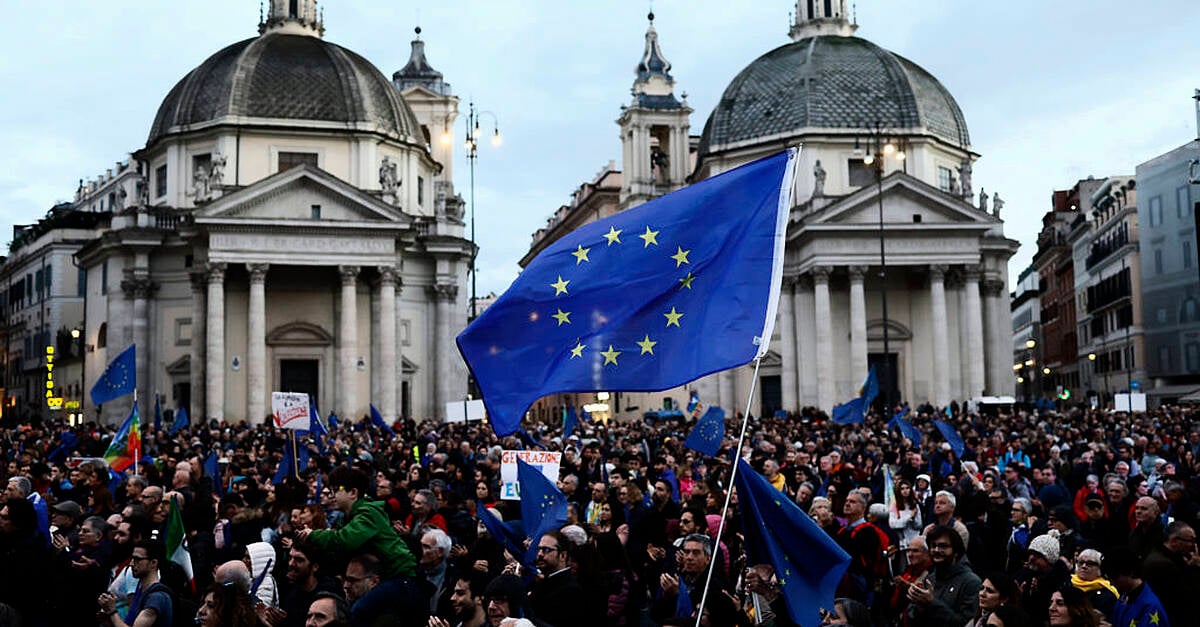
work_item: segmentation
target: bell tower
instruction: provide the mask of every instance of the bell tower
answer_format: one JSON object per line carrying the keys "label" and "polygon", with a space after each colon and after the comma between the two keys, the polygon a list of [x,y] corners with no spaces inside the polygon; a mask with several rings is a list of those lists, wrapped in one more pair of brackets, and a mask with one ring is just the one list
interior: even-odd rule
{"label": "bell tower", "polygon": [[262,16],[262,7],[260,3],[260,18],[259,31],[261,35],[269,32],[277,32],[285,34],[304,35],[322,37],[324,32],[322,15],[317,5],[317,0],[269,0],[269,8],[266,16]]}
{"label": "bell tower", "polygon": [[793,23],[789,30],[789,36],[794,41],[821,35],[829,35],[849,37],[855,33],[857,27],[847,9],[847,0],[797,0]]}
{"label": "bell tower", "polygon": [[692,110],[687,104],[685,93],[681,101],[674,96],[674,80],[670,73],[671,66],[662,52],[654,25],[654,13],[649,13],[643,55],[635,70],[636,77],[631,89],[632,98],[630,104],[623,106],[617,122],[620,128],[622,144],[622,185],[620,200],[622,209],[636,205],[684,186],[690,169],[689,140],[689,116]]}

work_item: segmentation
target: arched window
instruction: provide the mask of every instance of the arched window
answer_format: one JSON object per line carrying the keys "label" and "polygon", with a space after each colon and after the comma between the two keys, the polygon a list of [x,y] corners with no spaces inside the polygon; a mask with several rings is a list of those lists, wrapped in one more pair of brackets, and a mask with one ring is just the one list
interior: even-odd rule
{"label": "arched window", "polygon": [[97,348],[102,348],[106,347],[107,343],[107,322],[101,324],[98,331],[97,340],[96,344]]}

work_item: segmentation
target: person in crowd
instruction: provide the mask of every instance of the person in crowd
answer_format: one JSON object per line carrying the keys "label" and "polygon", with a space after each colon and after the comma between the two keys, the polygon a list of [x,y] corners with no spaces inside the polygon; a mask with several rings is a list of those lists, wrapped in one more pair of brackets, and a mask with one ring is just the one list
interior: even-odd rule
{"label": "person in crowd", "polygon": [[928,579],[916,582],[909,586],[907,596],[910,604],[907,610],[907,623],[914,627],[925,626],[964,625],[975,616],[978,609],[981,580],[964,562],[966,548],[961,535],[954,528],[944,525],[937,525],[925,533],[933,566]]}
{"label": "person in crowd", "polygon": [[487,586],[484,593],[486,612],[489,627],[500,627],[505,620],[511,618],[524,618],[526,613],[527,595],[527,589],[521,578],[513,574],[505,573],[492,580]]}
{"label": "person in crowd", "polygon": [[1072,587],[1066,587],[1055,591],[1050,595],[1049,604],[1046,611],[1048,618],[1048,624],[1052,627],[1099,627],[1099,617],[1090,604],[1086,595],[1081,591]]}
{"label": "person in crowd", "polygon": [[125,615],[118,614],[116,610],[116,597],[108,592],[100,594],[97,601],[103,620],[114,627],[168,627],[172,625],[175,602],[175,598],[171,590],[159,582],[159,567],[165,560],[165,548],[162,542],[154,539],[145,539],[134,544],[130,559],[134,577],[138,579],[138,587]]}
{"label": "person in crowd", "polygon": [[891,595],[889,601],[889,615],[894,616],[903,616],[909,604],[907,594],[909,586],[918,581],[922,581],[926,578],[926,574],[932,564],[924,536],[918,535],[912,539],[903,551],[906,563],[904,568],[900,575],[894,577]]}
{"label": "person in crowd", "polygon": [[1154,590],[1165,609],[1171,625],[1200,625],[1200,614],[1192,604],[1196,602],[1200,591],[1200,554],[1197,550],[1197,533],[1187,522],[1175,521],[1166,527],[1164,541],[1153,549],[1144,560],[1142,566],[1142,577]]}
{"label": "person in crowd", "polygon": [[529,594],[529,606],[533,617],[552,625],[575,623],[590,624],[597,618],[580,610],[586,607],[584,592],[569,564],[570,540],[559,531],[551,531],[541,536],[537,544],[535,564],[540,576],[533,582]]}
{"label": "person in crowd", "polygon": [[1019,497],[1012,500],[1010,520],[1011,524],[1011,531],[1006,546],[1006,555],[1005,570],[1010,573],[1015,572],[1020,565],[1024,564],[1029,543],[1034,537],[1032,525],[1036,521],[1033,516],[1033,507],[1029,498]]}
{"label": "person in crowd", "polygon": [[350,627],[350,615],[348,605],[342,597],[330,592],[322,592],[317,595],[308,608],[305,617],[304,627]]}
{"label": "person in crowd", "polygon": [[1016,576],[1022,595],[1021,605],[1035,621],[1045,621],[1050,603],[1050,595],[1066,585],[1070,575],[1068,568],[1060,558],[1060,548],[1056,532],[1051,531],[1032,540],[1028,549],[1025,566]]}
{"label": "person in crowd", "polygon": [[1168,614],[1155,592],[1141,577],[1142,566],[1132,550],[1124,546],[1116,546],[1109,552],[1102,566],[1104,575],[1109,578],[1119,593],[1119,598],[1112,611],[1110,625],[1157,625],[1168,624]]}
{"label": "person in crowd", "polygon": [[1084,549],[1078,553],[1074,561],[1074,571],[1071,576],[1071,585],[1081,590],[1088,596],[1090,604],[1104,616],[1110,616],[1119,594],[1113,584],[1103,576],[1102,566],[1103,556],[1097,549]]}
{"label": "person in crowd", "polygon": [[205,594],[195,617],[195,623],[201,627],[254,627],[259,623],[251,598],[243,591],[233,586],[227,586],[214,583]]}
{"label": "person in crowd", "polygon": [[898,548],[903,549],[907,548],[913,539],[919,537],[924,524],[921,515],[921,509],[914,494],[912,483],[903,479],[897,482],[895,490],[896,502],[889,512],[888,526],[898,535]]}
{"label": "person in crowd", "polygon": [[996,571],[983,577],[979,592],[978,603],[978,609],[973,619],[967,623],[965,627],[982,627],[989,623],[990,616],[1003,606],[1019,606],[1020,600],[1020,591],[1015,580],[1005,573]]}
{"label": "person in crowd", "polygon": [[1015,605],[1001,605],[990,614],[986,623],[987,627],[1035,627],[1027,613]]}
{"label": "person in crowd", "polygon": [[1133,513],[1136,524],[1132,528],[1129,535],[1129,545],[1138,557],[1144,560],[1154,548],[1160,546],[1165,538],[1165,528],[1160,515],[1161,511],[1157,501],[1149,496],[1140,496],[1134,504]]}
{"label": "person in crowd", "polygon": [[427,627],[483,627],[487,621],[487,614],[484,605],[485,576],[477,572],[473,572],[456,576],[450,598],[451,613],[430,617]]}
{"label": "person in crowd", "polygon": [[337,594],[339,590],[336,580],[322,572],[323,564],[319,561],[317,551],[311,546],[296,542],[289,551],[286,571],[287,589],[278,608],[267,606],[258,606],[259,617],[274,627],[283,627],[304,625],[310,607],[319,594],[327,592]]}

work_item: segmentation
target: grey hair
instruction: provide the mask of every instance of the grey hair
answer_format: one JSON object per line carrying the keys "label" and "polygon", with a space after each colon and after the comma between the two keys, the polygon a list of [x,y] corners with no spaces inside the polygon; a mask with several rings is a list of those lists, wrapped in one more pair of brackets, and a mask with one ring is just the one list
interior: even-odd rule
{"label": "grey hair", "polygon": [[944,497],[948,500],[952,507],[956,507],[956,498],[954,494],[946,490],[940,490],[935,494],[935,498],[938,497]]}
{"label": "grey hair", "polygon": [[106,536],[109,531],[110,526],[103,517],[93,515],[88,517],[83,521],[82,525],[90,525],[97,533],[100,537]]}
{"label": "grey hair", "polygon": [[711,557],[712,553],[712,543],[709,537],[702,534],[695,533],[684,536],[683,543],[692,542],[697,542],[701,544],[705,553],[705,555]]}
{"label": "grey hair", "polygon": [[1032,513],[1032,503],[1030,499],[1025,497],[1018,497],[1013,500],[1013,505],[1019,505],[1023,509],[1026,514]]}
{"label": "grey hair", "polygon": [[442,551],[445,556],[449,556],[449,553],[452,547],[452,540],[446,533],[439,528],[434,527],[425,532],[425,537],[433,537],[438,549]]}
{"label": "grey hair", "polygon": [[16,484],[18,489],[22,492],[22,497],[28,497],[32,490],[32,485],[30,479],[24,476],[17,476],[9,478],[8,482],[10,484]]}

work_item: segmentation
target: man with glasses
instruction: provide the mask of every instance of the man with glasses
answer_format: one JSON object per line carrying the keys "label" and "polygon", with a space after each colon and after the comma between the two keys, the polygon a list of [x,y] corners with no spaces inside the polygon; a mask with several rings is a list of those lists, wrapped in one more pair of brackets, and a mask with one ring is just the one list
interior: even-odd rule
{"label": "man with glasses", "polygon": [[[695,534],[685,537],[679,553],[681,557],[678,577],[664,572],[659,578],[660,590],[652,605],[651,618],[661,623],[673,618],[690,617],[695,608],[699,606],[703,594],[705,578],[712,558],[713,550],[711,541],[706,535]],[[727,586],[718,569],[714,572],[710,586],[709,599],[719,598]]]}
{"label": "man with glasses", "polygon": [[882,545],[879,529],[864,519],[868,504],[867,498],[860,491],[854,490],[848,493],[845,499],[843,511],[847,522],[839,531],[836,538],[837,542],[851,556],[851,562],[838,589],[839,596],[848,597],[870,605],[870,596],[876,584],[876,566],[883,557],[883,552],[886,547]]}
{"label": "man with glasses", "polygon": [[929,578],[908,587],[907,596],[909,602],[907,626],[911,627],[963,625],[974,616],[978,608],[981,580],[963,561],[966,546],[961,537],[951,526],[937,525],[924,535],[929,548],[932,565]]}
{"label": "man with glasses", "polygon": [[160,540],[141,540],[135,544],[130,557],[130,564],[133,576],[138,580],[138,585],[127,614],[121,615],[116,610],[116,597],[107,591],[99,596],[98,601],[102,614],[107,622],[115,627],[164,627],[172,624],[174,604],[174,598],[168,587],[159,582],[159,564],[164,560],[165,548]]}
{"label": "man with glasses", "polygon": [[1200,587],[1200,554],[1197,550],[1197,537],[1195,529],[1185,522],[1177,521],[1167,526],[1163,543],[1152,550],[1143,562],[1142,573],[1144,579],[1156,593],[1166,611],[1170,623],[1173,627],[1181,625],[1200,625],[1200,614],[1190,604],[1196,602]]}
{"label": "man with glasses", "polygon": [[902,573],[893,579],[894,587],[889,600],[890,616],[902,616],[909,605],[907,594],[908,588],[916,582],[922,580],[932,565],[929,550],[924,536],[916,536],[909,541],[908,545],[904,550],[906,565]]}
{"label": "man with glasses", "polygon": [[587,604],[582,588],[570,568],[569,550],[572,545],[569,539],[560,532],[551,530],[539,538],[535,563],[541,576],[531,587],[529,604],[534,617],[549,624],[556,625],[565,625],[579,621],[582,616],[582,610]]}

